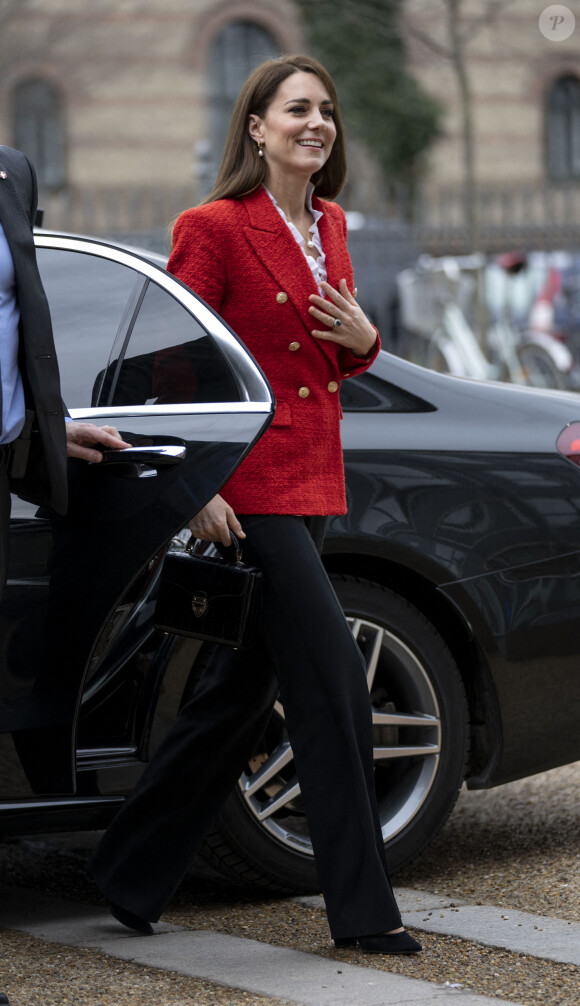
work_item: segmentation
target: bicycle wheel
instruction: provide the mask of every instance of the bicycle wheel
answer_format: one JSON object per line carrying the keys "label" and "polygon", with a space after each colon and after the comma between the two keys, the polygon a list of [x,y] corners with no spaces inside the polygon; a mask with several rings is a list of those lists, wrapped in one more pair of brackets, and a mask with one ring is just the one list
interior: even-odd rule
{"label": "bicycle wheel", "polygon": [[549,388],[564,390],[571,388],[568,374],[560,369],[549,352],[539,344],[531,342],[518,347],[517,351],[519,360],[523,370],[526,382],[530,387]]}
{"label": "bicycle wheel", "polygon": [[450,338],[438,329],[427,344],[423,364],[427,368],[440,373],[445,373],[464,377],[471,376],[466,367],[465,362],[460,351]]}

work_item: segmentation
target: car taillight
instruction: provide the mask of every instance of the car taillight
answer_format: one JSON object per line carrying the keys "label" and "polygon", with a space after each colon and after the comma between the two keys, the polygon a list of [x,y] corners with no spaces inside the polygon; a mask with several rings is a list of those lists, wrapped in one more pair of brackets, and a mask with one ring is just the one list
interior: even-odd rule
{"label": "car taillight", "polygon": [[565,457],[574,464],[580,466],[580,422],[572,422],[562,430],[557,439],[556,444],[558,451]]}

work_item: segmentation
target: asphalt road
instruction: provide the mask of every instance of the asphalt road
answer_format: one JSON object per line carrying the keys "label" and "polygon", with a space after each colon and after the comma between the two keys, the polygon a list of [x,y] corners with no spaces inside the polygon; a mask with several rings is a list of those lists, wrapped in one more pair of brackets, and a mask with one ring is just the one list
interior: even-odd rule
{"label": "asphalt road", "polygon": [[[450,904],[492,905],[502,909],[501,920],[515,910],[580,923],[580,763],[486,792],[463,792],[451,820],[420,860],[396,878],[396,885],[431,892]],[[436,983],[451,990],[440,1002],[451,1001],[458,989],[531,1006],[577,1006],[580,1001],[580,969],[575,965],[494,946],[493,935],[485,940],[420,931],[420,920],[416,931],[426,950],[419,957],[371,959],[332,949],[324,914],[319,907],[290,900],[265,898],[264,893],[236,887],[194,871],[185,880],[164,919],[188,931],[208,930],[288,949],[305,951],[336,963],[337,974],[352,964]],[[0,990],[9,993],[11,1006],[60,1006],[71,1001],[78,1006],[137,1006],[149,1001],[170,1006],[211,1003],[280,1004],[283,1000],[111,958],[94,950],[57,947],[24,934],[0,932]],[[84,876],[84,866],[94,835],[27,837],[0,845],[0,883],[25,895],[49,895],[94,905],[104,904]]]}

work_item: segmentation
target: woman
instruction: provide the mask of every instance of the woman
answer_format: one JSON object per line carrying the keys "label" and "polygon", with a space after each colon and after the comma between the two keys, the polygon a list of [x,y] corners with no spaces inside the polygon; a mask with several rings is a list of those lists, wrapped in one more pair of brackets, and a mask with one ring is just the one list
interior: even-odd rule
{"label": "woman", "polygon": [[280,690],[332,934],[337,946],[359,946],[367,952],[408,953],[422,949],[403,929],[389,879],[374,792],[370,704],[362,659],[323,567],[309,530],[313,518],[346,512],[339,424],[339,380],[365,370],[378,352],[378,335],[355,301],[343,210],[328,200],[339,192],[345,177],[344,139],[334,85],[323,67],[310,57],[297,56],[266,62],[249,77],[236,104],[215,189],[203,205],[183,213],[175,225],[169,269],[205,299],[241,337],[271,380],[277,403],[275,421],[222,491],[189,523],[194,536],[228,545],[230,527],[243,542],[244,559],[264,571],[261,643],[246,653],[219,648],[189,704],[185,706],[135,791],[106,834],[89,869],[110,902],[116,918],[141,932],[152,932],[150,921],[158,919],[220,806],[254,751]]}

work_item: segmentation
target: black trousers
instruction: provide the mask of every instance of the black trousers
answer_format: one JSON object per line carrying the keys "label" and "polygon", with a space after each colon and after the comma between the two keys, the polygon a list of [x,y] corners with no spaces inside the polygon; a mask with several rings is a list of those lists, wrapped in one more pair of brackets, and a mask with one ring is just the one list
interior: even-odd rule
{"label": "black trousers", "polygon": [[89,863],[89,874],[108,898],[151,922],[159,918],[208,830],[215,815],[238,778],[264,729],[279,687],[309,825],[319,881],[325,898],[333,938],[382,932],[400,927],[401,921],[389,879],[374,791],[370,704],[363,661],[304,520],[298,516],[240,516],[247,537],[243,545],[244,561],[262,568],[264,578],[261,643],[247,652],[220,647],[203,675],[191,701],[186,704],[134,790],[107,830]]}

